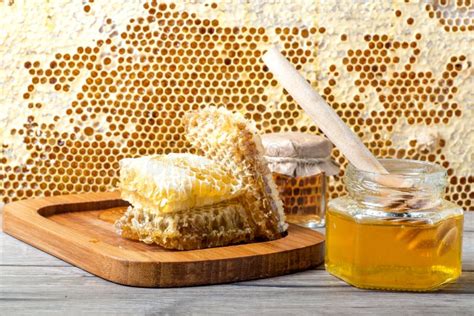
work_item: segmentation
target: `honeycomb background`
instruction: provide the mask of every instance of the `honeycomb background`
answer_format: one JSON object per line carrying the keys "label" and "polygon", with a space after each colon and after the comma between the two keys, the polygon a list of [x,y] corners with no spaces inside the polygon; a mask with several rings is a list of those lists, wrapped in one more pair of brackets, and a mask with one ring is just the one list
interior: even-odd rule
{"label": "honeycomb background", "polygon": [[[244,114],[255,121],[262,132],[299,131],[319,134],[319,130],[274,79],[260,60],[262,53],[276,43],[376,156],[424,160],[439,163],[448,170],[449,180],[446,197],[466,209],[474,210],[473,173],[474,147],[473,111],[474,1],[291,1],[287,0],[255,1],[93,1],[0,1],[0,56],[0,199],[6,203],[20,199],[61,194],[113,190],[117,183],[118,161],[122,158],[149,154],[191,151],[183,135],[181,119],[184,113],[211,104],[221,105]],[[336,148],[332,156],[343,167],[339,176],[331,180],[329,193],[332,198],[345,194],[341,177],[347,163]]]}

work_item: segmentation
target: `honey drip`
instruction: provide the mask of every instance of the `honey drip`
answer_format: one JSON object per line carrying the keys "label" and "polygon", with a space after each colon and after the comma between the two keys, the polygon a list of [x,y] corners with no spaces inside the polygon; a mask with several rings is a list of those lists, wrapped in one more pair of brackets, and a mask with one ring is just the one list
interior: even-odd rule
{"label": "honey drip", "polygon": [[101,220],[112,224],[116,222],[125,212],[127,208],[128,207],[116,207],[114,208],[107,209],[105,210],[100,212],[98,217]]}

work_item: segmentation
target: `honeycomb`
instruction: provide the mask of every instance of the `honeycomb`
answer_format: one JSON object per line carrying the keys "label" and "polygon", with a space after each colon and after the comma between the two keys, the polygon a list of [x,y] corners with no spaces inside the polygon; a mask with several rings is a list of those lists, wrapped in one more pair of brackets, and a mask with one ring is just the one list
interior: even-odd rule
{"label": "honeycomb", "polygon": [[184,121],[186,128],[186,136],[190,143],[206,157],[230,171],[236,178],[242,193],[239,200],[242,205],[256,225],[256,236],[269,240],[280,238],[282,233],[286,231],[288,226],[285,222],[284,208],[275,184],[272,180],[272,175],[264,156],[265,151],[260,137],[253,121],[246,120],[242,114],[232,112],[222,107],[209,107],[205,110],[191,112],[185,116]]}
{"label": "honeycomb", "polygon": [[254,125],[238,113],[233,113],[222,107],[210,107],[204,110],[191,112],[185,116],[186,136],[189,140],[203,155],[179,154],[143,157],[121,161],[121,181],[122,197],[132,204],[123,217],[116,222],[117,232],[124,237],[141,240],[147,243],[154,242],[166,248],[185,250],[219,246],[256,240],[272,240],[283,237],[287,229],[282,204],[263,155],[264,150]]}
{"label": "honeycomb", "polygon": [[141,241],[148,244],[155,243],[165,248],[170,249],[188,250],[215,247],[252,241],[255,237],[254,228],[244,207],[237,201],[230,200],[219,204],[211,205],[175,213],[149,213],[135,207],[129,207],[123,216],[115,224],[117,232],[124,238]]}
{"label": "honeycomb", "polygon": [[446,32],[459,32],[474,31],[474,2],[470,0],[459,0],[455,1],[443,0],[425,4],[425,8],[430,18],[438,20],[440,24]]}
{"label": "honeycomb", "polygon": [[204,157],[190,154],[172,154],[167,155],[147,156],[131,159],[127,158],[120,161],[120,183],[121,197],[132,205],[149,212],[167,213],[181,211],[202,206],[215,204],[238,196],[240,192],[238,182],[231,173],[218,166],[211,160]]}
{"label": "honeycomb", "polygon": [[[299,131],[317,134],[321,133],[286,92],[278,84],[260,60],[262,53],[271,45],[278,43],[284,54],[306,77],[376,156],[424,160],[439,163],[447,169],[450,185],[447,189],[447,198],[467,209],[473,209],[474,193],[471,189],[474,179],[472,167],[473,137],[469,123],[472,119],[472,106],[469,102],[469,92],[473,90],[472,72],[473,6],[471,1],[431,1],[363,2],[345,0],[337,3],[304,1],[278,1],[247,3],[220,1],[164,1],[123,2],[115,0],[107,7],[98,0],[44,5],[33,3],[5,2],[0,8],[2,31],[0,37],[3,72],[0,76],[2,98],[0,116],[0,198],[5,203],[20,199],[63,194],[114,190],[118,182],[119,161],[124,158],[158,154],[195,152],[185,140],[182,118],[185,113],[214,103],[254,120],[261,132]],[[341,177],[347,162],[336,148],[332,156],[342,167],[341,173],[331,181],[328,192],[332,198],[345,194]],[[50,37],[38,38],[34,34],[41,31]],[[61,27],[67,34],[60,40]]]}

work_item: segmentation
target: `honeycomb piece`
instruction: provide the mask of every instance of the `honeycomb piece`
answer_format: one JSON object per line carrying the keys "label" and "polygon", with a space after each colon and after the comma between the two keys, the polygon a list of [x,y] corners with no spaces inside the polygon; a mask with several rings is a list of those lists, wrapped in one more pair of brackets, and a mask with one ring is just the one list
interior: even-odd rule
{"label": "honeycomb piece", "polygon": [[130,203],[135,207],[150,213],[163,213],[176,212],[192,208],[215,204],[232,198],[240,194],[238,183],[232,175],[207,158],[191,154],[171,154],[167,155],[156,155],[137,158],[128,158],[120,161],[120,186],[122,198]]}
{"label": "honeycomb piece", "polygon": [[202,110],[190,113],[185,116],[184,121],[186,128],[186,137],[194,147],[203,152],[206,157],[215,161],[216,164],[220,164],[235,175],[244,193],[240,198],[242,204],[257,227],[256,238],[274,239],[279,237],[287,228],[282,204],[270,171],[263,157],[264,149],[255,126],[249,123],[241,114],[232,112],[224,108],[209,107]]}
{"label": "honeycomb piece", "polygon": [[129,207],[123,217],[116,222],[116,228],[119,234],[126,238],[140,240],[148,244],[155,243],[169,249],[187,250],[221,246],[251,241],[255,239],[254,229],[245,209],[239,201],[231,200],[215,205],[207,206],[179,212],[167,213],[150,213],[136,207]]}
{"label": "honeycomb piece", "polygon": [[184,250],[227,245],[242,242],[249,242],[257,239],[270,240],[281,237],[287,228],[284,218],[283,208],[270,172],[263,157],[263,147],[255,128],[246,122],[242,116],[221,108],[212,107],[198,112],[193,112],[186,116],[187,130],[191,142],[209,158],[189,154],[171,154],[164,156],[152,156],[133,159],[125,159],[121,161],[121,182],[122,196],[132,204],[123,217],[116,222],[116,230],[121,236],[142,241],[146,243],[156,243],[166,248]]}

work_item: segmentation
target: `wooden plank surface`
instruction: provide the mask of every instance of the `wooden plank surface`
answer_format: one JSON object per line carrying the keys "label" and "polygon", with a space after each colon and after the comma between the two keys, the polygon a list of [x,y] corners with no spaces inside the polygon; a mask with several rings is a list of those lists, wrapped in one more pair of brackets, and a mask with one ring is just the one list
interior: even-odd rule
{"label": "wooden plank surface", "polygon": [[222,285],[167,289],[135,288],[117,285],[101,279],[57,259],[0,232],[0,312],[6,315],[22,313],[64,314],[65,312],[119,314],[177,313],[216,314],[234,313],[243,314],[326,314],[402,314],[406,315],[435,314],[442,315],[459,314],[472,315],[474,308],[474,213],[466,213],[463,246],[463,273],[459,281],[435,293],[407,293],[360,290],[352,287],[326,273],[321,266],[316,269],[280,277]]}

